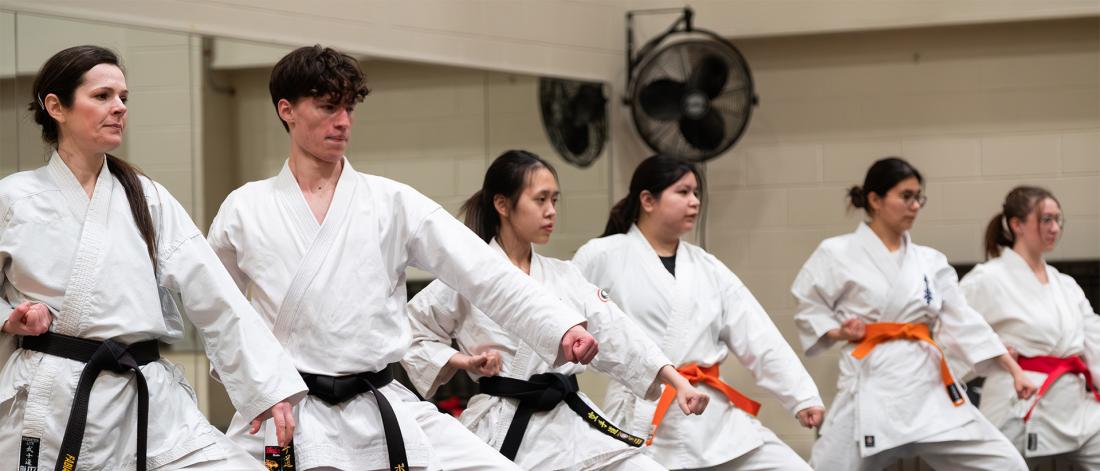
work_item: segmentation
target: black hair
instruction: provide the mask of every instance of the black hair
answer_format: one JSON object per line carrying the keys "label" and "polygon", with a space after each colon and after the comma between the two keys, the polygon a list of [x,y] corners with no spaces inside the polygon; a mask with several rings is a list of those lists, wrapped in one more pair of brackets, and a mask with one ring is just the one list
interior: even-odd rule
{"label": "black hair", "polygon": [[[55,95],[62,106],[67,108],[72,106],[76,90],[84,83],[84,75],[96,65],[109,64],[123,70],[117,55],[109,49],[92,45],[85,45],[67,48],[55,54],[45,62],[35,77],[32,87],[33,97],[28,109],[33,112],[34,121],[41,127],[42,140],[56,148],[62,136],[57,122],[46,110],[44,101],[50,94]],[[146,244],[148,254],[155,271],[157,264],[156,232],[145,198],[144,190],[139,177],[143,172],[118,157],[106,154],[106,164],[110,173],[116,177],[124,189],[132,215],[140,233]]]}
{"label": "black hair", "polygon": [[493,202],[496,195],[502,195],[508,200],[511,207],[515,207],[520,196],[528,184],[530,175],[540,168],[546,168],[557,180],[557,173],[552,165],[535,154],[524,150],[509,150],[497,157],[486,171],[482,188],[465,201],[460,210],[466,225],[487,243],[498,235],[501,221]]}
{"label": "black hair", "polygon": [[870,207],[867,196],[872,192],[883,198],[892,188],[902,181],[914,176],[923,187],[924,180],[919,171],[904,159],[897,157],[886,157],[875,162],[868,170],[862,186],[852,186],[847,193],[850,207],[863,209],[869,214],[874,213]]}
{"label": "black hair", "polygon": [[605,229],[601,237],[628,232],[632,224],[638,220],[641,209],[641,193],[646,190],[658,200],[662,192],[689,173],[694,175],[701,190],[703,184],[703,180],[697,168],[689,162],[673,157],[662,155],[656,155],[648,158],[639,164],[635,170],[631,180],[628,195],[614,205],[611,209]]}

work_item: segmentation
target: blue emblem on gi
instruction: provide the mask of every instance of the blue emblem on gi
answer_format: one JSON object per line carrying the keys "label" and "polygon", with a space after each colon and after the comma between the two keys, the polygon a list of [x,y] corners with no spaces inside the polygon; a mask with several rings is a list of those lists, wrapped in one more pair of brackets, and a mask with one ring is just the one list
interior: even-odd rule
{"label": "blue emblem on gi", "polygon": [[925,300],[926,304],[930,305],[932,301],[932,293],[928,279],[926,275],[923,278],[925,287],[923,295],[923,299]]}

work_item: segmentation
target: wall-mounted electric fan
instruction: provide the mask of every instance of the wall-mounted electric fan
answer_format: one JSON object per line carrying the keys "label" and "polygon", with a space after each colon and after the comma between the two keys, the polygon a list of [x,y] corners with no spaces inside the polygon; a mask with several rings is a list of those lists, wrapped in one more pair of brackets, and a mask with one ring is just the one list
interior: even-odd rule
{"label": "wall-mounted electric fan", "polygon": [[649,41],[634,54],[633,47],[633,15],[644,11],[627,13],[627,102],[630,106],[636,130],[649,147],[657,152],[695,162],[702,162],[720,155],[734,145],[745,131],[757,100],[750,71],[745,59],[734,45],[717,33],[692,27],[693,11],[685,7],[680,17],[668,30]]}
{"label": "wall-mounted electric fan", "polygon": [[607,99],[604,93],[604,85],[599,83],[547,78],[541,78],[539,82],[539,99],[542,122],[547,135],[554,149],[568,162],[583,168],[590,166],[601,153],[608,136],[608,127],[606,107]]}

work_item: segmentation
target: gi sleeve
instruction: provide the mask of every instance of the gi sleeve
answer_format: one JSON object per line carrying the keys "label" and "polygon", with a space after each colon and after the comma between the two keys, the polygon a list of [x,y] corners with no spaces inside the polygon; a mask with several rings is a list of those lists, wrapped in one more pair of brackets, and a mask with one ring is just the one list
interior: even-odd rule
{"label": "gi sleeve", "polygon": [[656,400],[661,394],[659,374],[661,368],[672,363],[656,344],[612,301],[603,290],[585,280],[578,269],[569,263],[574,290],[573,295],[584,307],[590,333],[599,341],[600,352],[593,361],[592,367],[626,386],[636,396],[649,400]]}
{"label": "gi sleeve", "polygon": [[509,333],[530,345],[536,354],[552,365],[561,365],[565,360],[558,358],[560,343],[567,330],[577,325],[585,325],[585,319],[548,292],[502,257],[493,253],[486,243],[444,210],[437,206],[416,224],[407,243],[410,265],[431,272]]}
{"label": "gi sleeve", "polygon": [[800,359],[784,338],[760,304],[741,281],[722,263],[708,256],[709,263],[720,271],[722,279],[723,321],[719,336],[742,365],[751,372],[756,384],[776,396],[787,410],[793,414],[808,407],[823,407],[823,402],[812,378],[804,367]]}
{"label": "gi sleeve", "polygon": [[245,293],[250,282],[246,274],[241,270],[238,258],[238,248],[232,236],[240,231],[240,219],[236,215],[236,200],[232,193],[223,203],[218,213],[211,224],[207,237],[208,243],[241,292]]}
{"label": "gi sleeve", "polygon": [[838,296],[833,288],[823,280],[833,280],[830,265],[835,262],[824,247],[818,247],[811,255],[798,274],[791,288],[791,292],[798,304],[794,319],[799,335],[799,339],[805,355],[814,356],[831,348],[836,342],[825,335],[828,331],[842,327],[841,322],[834,310]]}
{"label": "gi sleeve", "polygon": [[[448,382],[458,370],[447,365],[448,361],[458,350],[452,348],[452,340],[460,313],[457,304],[460,300],[456,293],[437,279],[411,299],[406,306],[412,333],[412,342],[401,363],[413,384],[425,398],[432,397],[440,386]],[[449,298],[445,302],[439,298]]]}
{"label": "gi sleeve", "polygon": [[[5,322],[15,306],[10,302],[5,294],[7,286],[9,282],[6,277],[6,273],[12,262],[10,253],[4,252],[0,252],[0,315],[4,315],[0,320],[0,325]],[[0,366],[7,364],[7,361],[17,348],[17,339],[15,335],[0,332]],[[12,217],[12,213],[10,207],[5,208],[2,223],[2,227],[0,227],[0,239],[7,237],[8,232],[7,227]]]}
{"label": "gi sleeve", "polygon": [[1071,278],[1067,277],[1062,281],[1064,285],[1068,285],[1066,291],[1072,293],[1072,301],[1076,300],[1074,304],[1082,317],[1084,328],[1084,358],[1095,383],[1100,380],[1100,316],[1094,311],[1080,286]]}
{"label": "gi sleeve", "polygon": [[299,401],[306,394],[307,388],[295,368],[292,360],[245,298],[183,208],[164,188],[156,186],[162,200],[158,238],[160,281],[162,286],[178,294],[184,312],[197,329],[205,351],[236,409],[246,418],[255,418],[281,400]]}
{"label": "gi sleeve", "polygon": [[[957,273],[947,262],[946,257],[941,253],[933,251],[931,255],[926,257],[927,262],[933,269],[934,284],[942,299],[941,313],[935,331],[934,338],[948,356],[961,360],[962,366],[969,366],[979,373],[990,365],[983,363],[1008,352],[1000,339],[981,315],[969,305],[959,285]],[[959,371],[961,378],[970,375]]]}

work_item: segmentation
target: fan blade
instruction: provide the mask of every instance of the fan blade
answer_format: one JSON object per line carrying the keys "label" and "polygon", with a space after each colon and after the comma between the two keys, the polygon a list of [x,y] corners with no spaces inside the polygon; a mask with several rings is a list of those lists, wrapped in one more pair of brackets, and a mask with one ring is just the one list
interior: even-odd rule
{"label": "fan blade", "polygon": [[681,114],[681,102],[685,88],[683,83],[667,79],[659,79],[644,86],[639,95],[640,106],[645,113],[656,120],[669,121],[678,119]]}
{"label": "fan blade", "polygon": [[588,149],[590,141],[589,136],[589,130],[587,125],[571,125],[563,123],[562,130],[562,135],[566,148],[575,155],[582,155]]}
{"label": "fan blade", "polygon": [[701,119],[697,120],[681,119],[679,123],[679,127],[682,134],[686,141],[694,147],[702,151],[710,151],[716,149],[723,143],[724,139],[725,124],[720,114],[711,108]]}
{"label": "fan blade", "polygon": [[717,56],[713,55],[707,55],[692,72],[689,83],[692,88],[696,88],[703,91],[712,99],[720,94],[726,85],[729,75],[729,70],[724,60]]}

